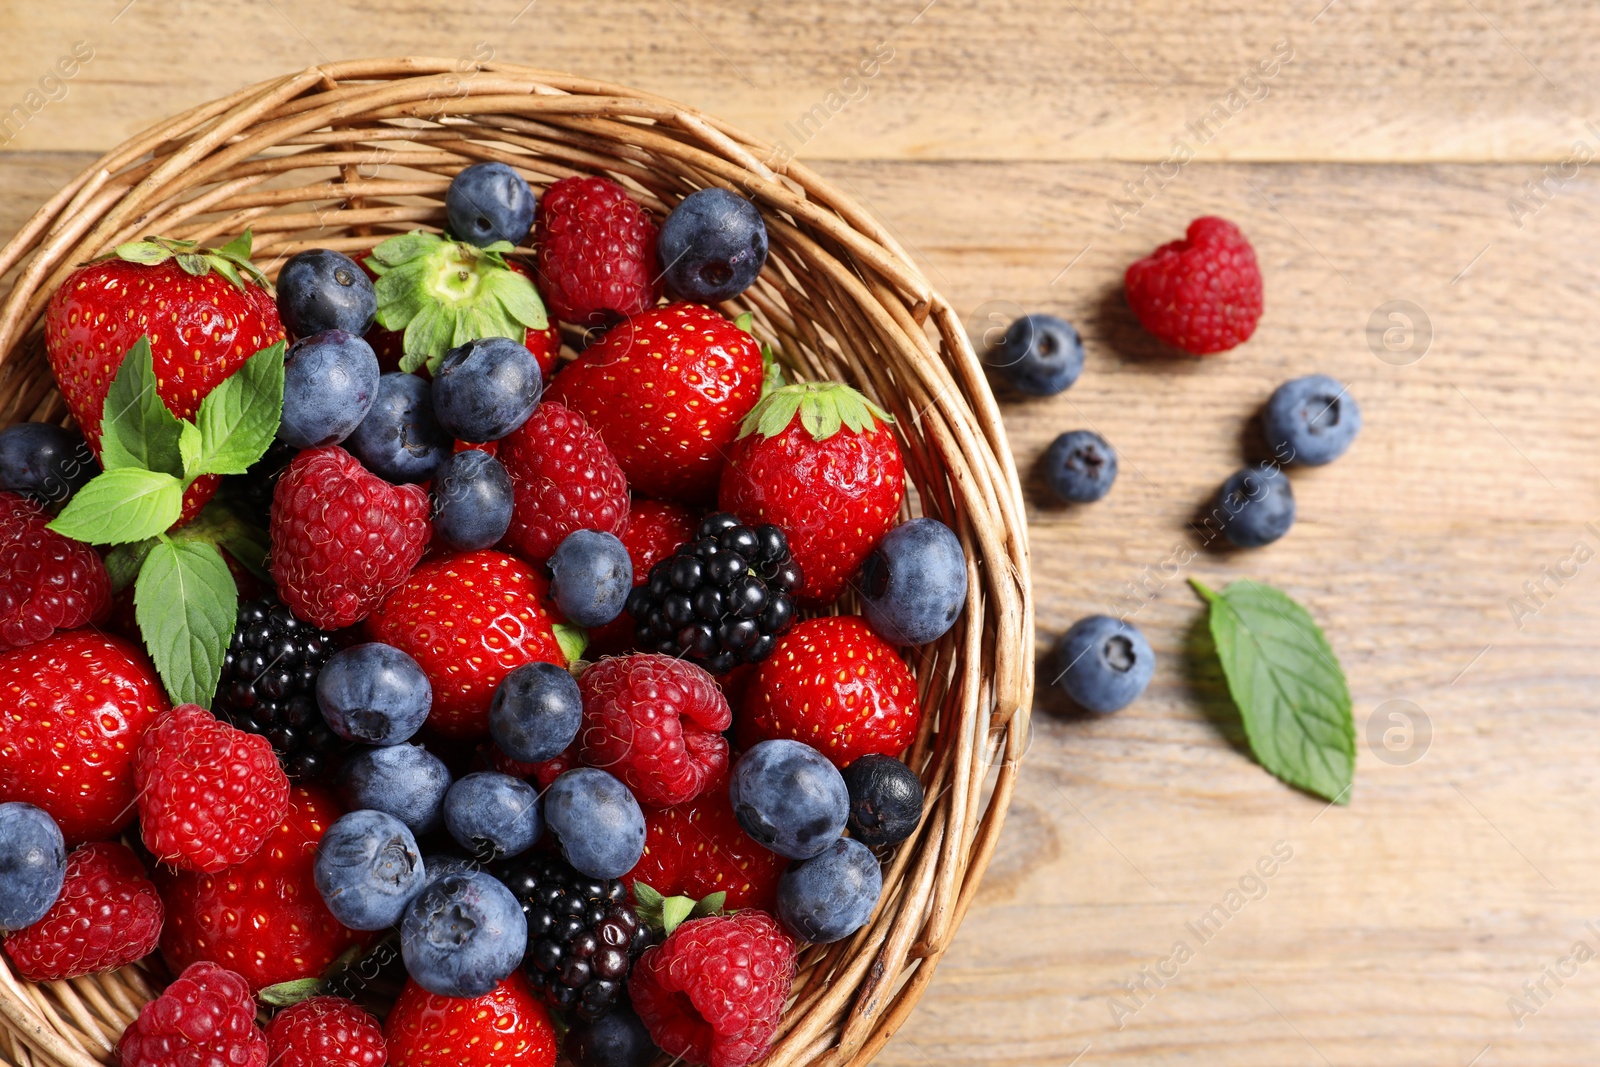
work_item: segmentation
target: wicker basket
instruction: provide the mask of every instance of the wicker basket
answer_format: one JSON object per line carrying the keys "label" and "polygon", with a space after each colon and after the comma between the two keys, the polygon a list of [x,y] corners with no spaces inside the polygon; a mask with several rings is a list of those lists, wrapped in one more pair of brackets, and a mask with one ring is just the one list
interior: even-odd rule
{"label": "wicker basket", "polygon": [[[499,160],[516,167],[536,188],[575,173],[603,173],[623,182],[658,215],[695,188],[717,183],[756,201],[770,229],[771,257],[758,284],[723,310],[754,313],[756,333],[773,342],[798,376],[847,379],[894,413],[913,488],[907,509],[940,518],[958,532],[970,560],[967,612],[950,634],[911,656],[927,714],[908,760],[927,786],[927,809],[920,829],[886,867],[883,898],[870,925],[842,943],[808,948],[769,1065],[846,1064],[869,1061],[912,1010],[971,901],[995,845],[1025,742],[1033,676],[1033,636],[1023,501],[998,411],[959,320],[880,225],[812,171],[708,115],[626,88],[513,65],[410,58],[342,62],[263,82],[159,124],[106,155],[68,184],[0,252],[0,276],[22,267],[0,313],[0,423],[66,418],[43,353],[39,322],[49,295],[76,264],[149,233],[211,241],[253,227],[257,262],[270,276],[285,257],[310,246],[359,251],[390,233],[443,224],[443,195],[452,174],[474,161]],[[33,987],[18,980],[0,954],[0,1054],[17,1064],[81,1067],[115,1062],[115,1040],[166,976],[157,960],[84,979]]]}

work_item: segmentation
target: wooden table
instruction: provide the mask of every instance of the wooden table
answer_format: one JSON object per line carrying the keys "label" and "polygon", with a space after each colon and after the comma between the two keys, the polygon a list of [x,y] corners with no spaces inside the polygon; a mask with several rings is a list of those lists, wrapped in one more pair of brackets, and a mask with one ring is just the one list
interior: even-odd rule
{"label": "wooden table", "polygon": [[[1145,698],[1115,717],[1085,719],[1045,690],[1012,816],[983,892],[917,1013],[881,1056],[884,1064],[1520,1065],[1589,1063],[1600,1050],[1600,961],[1572,959],[1600,952],[1600,848],[1593,839],[1600,694],[1600,501],[1594,470],[1600,435],[1593,346],[1600,194],[1586,166],[1600,154],[1600,8],[1500,0],[1244,2],[1201,18],[1186,5],[1105,0],[768,4],[644,0],[615,7],[565,0],[465,0],[444,4],[286,0],[208,6],[156,0],[5,4],[0,103],[45,101],[0,154],[0,229],[8,233],[92,153],[163,116],[251,81],[334,57],[411,53],[503,58],[631,83],[696,104],[790,147],[880,215],[979,333],[1027,308],[1078,322],[1089,349],[1083,380],[1057,399],[1006,402],[1012,445],[1025,468],[1059,431],[1093,426],[1120,449],[1123,474],[1108,500],[1088,508],[1051,508],[1030,479],[1039,632],[1046,641],[1084,613],[1123,610],[1131,588],[1161,665]],[[1192,655],[1200,609],[1184,578],[1219,584],[1246,574],[1285,587],[1319,618],[1348,671],[1362,743],[1352,803],[1334,808],[1284,787],[1250,761],[1215,669]],[[1202,553],[1184,569],[1167,563],[1195,538],[1188,524],[1220,481],[1261,447],[1251,418],[1278,381],[1315,370],[1342,378],[1366,411],[1363,437],[1339,464],[1293,475],[1301,521],[1283,542],[1252,553]],[[1237,220],[1257,247],[1266,278],[1267,316],[1247,346],[1208,361],[1167,359],[1136,327],[1120,295],[1124,266],[1207,212]],[[1381,741],[1389,712],[1414,705],[1432,739],[1392,752]],[[81,40],[94,54],[67,82],[48,81],[48,66]],[[1249,897],[1200,937],[1190,928],[1242,882]],[[1381,341],[1391,307],[1409,308],[1414,329]],[[1249,877],[1276,850],[1273,877]]]}

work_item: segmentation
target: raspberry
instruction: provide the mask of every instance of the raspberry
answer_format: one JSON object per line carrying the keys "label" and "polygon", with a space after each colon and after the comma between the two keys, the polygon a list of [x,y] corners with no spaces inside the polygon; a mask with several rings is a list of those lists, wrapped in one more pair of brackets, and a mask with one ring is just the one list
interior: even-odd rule
{"label": "raspberry", "polygon": [[1263,310],[1262,278],[1252,246],[1234,223],[1217,217],[1201,217],[1191,222],[1184,239],[1165,244],[1127,269],[1125,283],[1128,302],[1142,325],[1160,340],[1196,355],[1216,354],[1241,344],[1252,336]]}
{"label": "raspberry", "polygon": [[337,445],[303,451],[280,478],[273,497],[271,532],[271,570],[283,600],[296,615],[325,630],[344,628],[366,618],[389,593],[402,584],[421,558],[431,535],[429,498],[425,490],[416,485],[392,485],[367,471],[355,457]]}
{"label": "raspberry", "polygon": [[541,198],[535,233],[538,252],[538,283],[545,300],[558,319],[581,326],[599,325],[643,311],[657,303],[663,290],[656,262],[657,226],[639,205],[618,184],[601,177],[571,177],[552,184]]}
{"label": "raspberry", "polygon": [[648,950],[635,966],[628,985],[633,1005],[656,1044],[670,1055],[712,1067],[743,1067],[766,1055],[796,973],[796,946],[769,914],[749,908],[725,917],[708,917],[684,923],[659,946]]}
{"label": "raspberry", "polygon": [[513,518],[504,543],[532,562],[545,563],[566,536],[580,528],[618,534],[627,525],[629,501],[626,481],[619,465],[598,435],[579,414],[548,400],[517,430],[500,442],[498,457],[512,480],[514,496]]}
{"label": "raspberry", "polygon": [[666,655],[649,654],[605,659],[587,669],[580,680],[583,703],[583,724],[579,736],[583,763],[615,773],[643,803],[662,805],[683,803],[697,796],[727,770],[728,744],[720,733],[731,723],[731,710],[711,675],[702,668]]}
{"label": "raspberry", "polygon": [[255,1022],[255,1003],[243,978],[215,964],[204,962],[191,965],[156,999],[146,1005],[136,1020],[125,1030],[118,1047],[122,1067],[267,1067],[268,1041]]}
{"label": "raspberry", "polygon": [[182,705],[158,719],[138,743],[135,779],[143,841],[158,860],[182,869],[215,872],[253,856],[289,811],[289,782],[266,739],[228,726],[197,705]]}
{"label": "raspberry", "polygon": [[116,842],[100,842],[82,845],[68,856],[64,886],[56,903],[43,919],[28,928],[5,935],[4,946],[24,980],[35,982],[68,979],[118,968],[144,957],[153,950],[162,930],[163,905],[139,860],[129,847]]}
{"label": "raspberry", "polygon": [[316,996],[300,1002],[278,1013],[267,1026],[266,1033],[272,1067],[384,1067],[389,1058],[382,1030],[374,1016],[350,1000],[335,996]]}
{"label": "raspberry", "polygon": [[101,558],[91,547],[46,529],[50,518],[38,503],[10,492],[0,494],[0,651],[37,643],[58,630],[73,629],[106,619],[111,605],[110,581]]}

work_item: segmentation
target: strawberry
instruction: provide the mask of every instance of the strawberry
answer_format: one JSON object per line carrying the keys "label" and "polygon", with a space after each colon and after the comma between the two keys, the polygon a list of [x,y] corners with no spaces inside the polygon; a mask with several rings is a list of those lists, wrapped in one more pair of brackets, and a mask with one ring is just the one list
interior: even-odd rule
{"label": "strawberry", "polygon": [[372,936],[343,927],[329,912],[313,881],[313,864],[322,834],[345,811],[322,787],[300,785],[291,789],[288,813],[253,856],[217,872],[158,871],[157,884],[166,906],[167,922],[161,937],[162,955],[173,972],[204,959],[226,966],[246,979],[254,990],[297,979],[319,976],[347,949],[366,946]]}
{"label": "strawberry", "polygon": [[118,968],[141,959],[155,948],[163,926],[163,904],[137,856],[126,846],[117,842],[97,842],[79,846],[68,858],[65,881],[59,898],[44,918],[28,928],[4,935],[4,947],[23,979],[33,982],[62,980]]}
{"label": "strawberry", "polygon": [[0,716],[0,801],[24,801],[42,808],[55,818],[68,842],[112,838],[132,821],[135,813],[135,753],[142,735],[169,706],[160,681],[144,652],[125,640],[90,631],[63,632],[31,646],[0,654],[0,692],[6,709]]}
{"label": "strawberry", "polygon": [[338,996],[316,996],[300,1002],[275,1015],[266,1029],[271,1067],[383,1067],[388,1061],[387,1048],[381,1027],[376,1018],[353,1001]]}
{"label": "strawberry", "polygon": [[541,792],[549,787],[562,774],[575,767],[581,766],[579,742],[575,741],[565,751],[549,760],[536,763],[527,763],[515,760],[491,743],[485,758],[491,769],[510,776],[525,779],[533,778]]}
{"label": "strawberry", "polygon": [[479,738],[488,734],[488,707],[498,684],[514,668],[537,660],[565,666],[568,661],[558,642],[545,603],[549,582],[523,561],[494,549],[438,557],[421,565],[365,623],[369,639],[389,644],[411,655],[422,667],[433,686],[433,703],[427,724],[448,737]]}
{"label": "strawberry", "polygon": [[775,907],[777,884],[787,865],[787,860],[756,843],[739,826],[728,793],[725,773],[696,798],[671,807],[644,807],[647,836],[644,853],[637,865],[621,879],[626,885],[642,882],[667,897],[684,896],[697,900],[718,892],[726,893],[725,907],[731,910],[752,907],[770,911]]}
{"label": "strawberry", "polygon": [[[695,516],[685,506],[669,502],[635,499],[630,504],[626,526],[619,536],[630,557],[635,588],[647,582],[651,568],[693,537],[696,525]],[[635,621],[625,610],[612,622],[590,630],[588,658],[593,659],[604,653],[620,653],[634,646]]]}
{"label": "strawberry", "polygon": [[0,652],[41,641],[57,630],[74,629],[92,622],[102,622],[109,616],[111,604],[110,580],[100,556],[91,547],[46,529],[51,517],[34,501],[14,493],[0,493]]}
{"label": "strawberry", "polygon": [[785,386],[768,394],[746,419],[721,477],[719,505],[749,524],[774,523],[786,533],[792,557],[804,577],[797,597],[812,606],[832,603],[884,534],[895,524],[904,495],[904,463],[884,411],[847,386],[833,381]]}
{"label": "strawberry", "polygon": [[556,377],[548,396],[584,415],[616,457],[634,491],[652,497],[695,503],[713,500],[724,457],[740,431],[740,425],[761,397],[764,370],[761,350],[754,338],[708,306],[679,303],[641,312],[616,325]]}
{"label": "strawberry", "polygon": [[557,1049],[556,1034],[545,1006],[536,999],[523,970],[517,969],[490,992],[477,998],[455,998],[432,994],[409,978],[387,1019],[386,1032],[389,1048],[389,1067],[554,1067]]}
{"label": "strawberry", "polygon": [[772,656],[760,665],[741,708],[738,733],[741,746],[747,748],[760,741],[779,738],[797,739],[817,749],[841,769],[867,752],[897,757],[915,739],[922,715],[915,679],[895,649],[875,634],[859,616],[830,616],[801,621],[779,640]]}
{"label": "strawberry", "polygon": [[614,533],[623,529],[627,521],[629,502],[626,480],[615,458],[581,414],[548,400],[540,405],[524,424],[500,442],[497,455],[510,478],[514,496],[513,517],[503,543],[531,561],[542,564],[549,559],[564,538],[579,528]]}
{"label": "strawberry", "polygon": [[553,183],[541,197],[535,230],[540,284],[557,316],[578,326],[598,326],[649,308],[661,298],[663,285],[656,254],[657,225],[620,185],[604,177],[569,177]]}
{"label": "strawberry", "polygon": [[[96,456],[100,456],[102,415],[107,394],[126,353],[143,334],[150,338],[159,397],[178,418],[193,418],[202,399],[258,351],[286,338],[267,280],[249,263],[249,232],[220,249],[197,249],[194,243],[156,238],[119,247],[114,255],[88,263],[72,273],[52,295],[45,313],[46,352],[61,393]],[[191,520],[215,492],[220,478],[211,474],[197,479],[185,494],[181,522]]]}

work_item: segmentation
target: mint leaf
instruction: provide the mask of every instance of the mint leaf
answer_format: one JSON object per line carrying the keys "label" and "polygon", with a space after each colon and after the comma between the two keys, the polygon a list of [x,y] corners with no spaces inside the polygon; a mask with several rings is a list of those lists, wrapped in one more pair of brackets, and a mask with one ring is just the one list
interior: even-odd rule
{"label": "mint leaf", "polygon": [[224,474],[242,474],[263,455],[271,444],[280,423],[283,401],[285,344],[281,341],[256,353],[236,372],[203,399],[197,417],[199,440],[195,473]]}
{"label": "mint leaf", "polygon": [[182,421],[180,428],[179,447],[183,470],[183,476],[186,481],[195,478],[200,472],[202,437],[197,425],[188,421]]}
{"label": "mint leaf", "polygon": [[159,397],[148,336],[142,336],[127,352],[108,392],[102,411],[102,464],[107,471],[125,468],[136,468],[167,473],[179,478],[183,473],[180,445],[181,424]]}
{"label": "mint leaf", "polygon": [[1230,583],[1220,594],[1191,578],[1191,584],[1209,604],[1209,627],[1233,700],[1238,707],[1251,750],[1266,769],[1284,781],[1336,803],[1347,803],[1355,766],[1355,735],[1351,700],[1343,671],[1321,630],[1306,610],[1280,590],[1246,579]]}
{"label": "mint leaf", "polygon": [[135,584],[135,617],[155,665],[172,701],[209,707],[217,687],[223,659],[235,626],[237,607],[237,586],[218,549],[202,542],[177,542],[164,540],[152,549]]}
{"label": "mint leaf", "polygon": [[93,544],[118,544],[140,541],[163,532],[178,520],[182,510],[183,484],[171,474],[131,467],[107,471],[97,476],[75,495],[59,515],[49,524],[49,528],[67,537]]}

